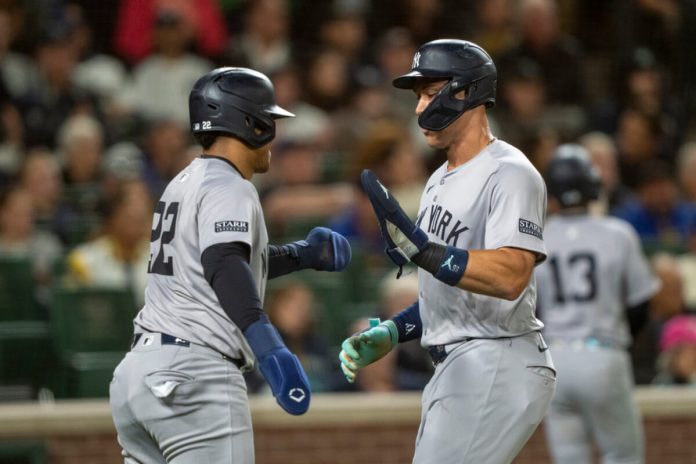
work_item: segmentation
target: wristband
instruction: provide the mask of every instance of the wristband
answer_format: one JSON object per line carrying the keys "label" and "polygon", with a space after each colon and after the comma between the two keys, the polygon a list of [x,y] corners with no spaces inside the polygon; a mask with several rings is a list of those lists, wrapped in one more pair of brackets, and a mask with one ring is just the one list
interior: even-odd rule
{"label": "wristband", "polygon": [[464,274],[468,263],[469,251],[452,247],[429,242],[425,248],[419,253],[413,257],[412,261],[421,268],[431,273],[437,279],[451,286],[456,286]]}

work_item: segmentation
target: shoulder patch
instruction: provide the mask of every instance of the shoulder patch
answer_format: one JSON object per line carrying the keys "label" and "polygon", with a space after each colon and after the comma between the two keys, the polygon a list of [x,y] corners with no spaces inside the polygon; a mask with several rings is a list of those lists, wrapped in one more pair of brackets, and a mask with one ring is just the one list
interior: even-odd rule
{"label": "shoulder patch", "polygon": [[541,239],[543,238],[542,233],[542,228],[538,225],[530,221],[525,219],[519,218],[519,232],[537,237],[537,238]]}
{"label": "shoulder patch", "polygon": [[220,221],[215,223],[215,233],[224,232],[248,232],[249,228],[248,222],[244,221],[239,221],[228,220],[224,221]]}

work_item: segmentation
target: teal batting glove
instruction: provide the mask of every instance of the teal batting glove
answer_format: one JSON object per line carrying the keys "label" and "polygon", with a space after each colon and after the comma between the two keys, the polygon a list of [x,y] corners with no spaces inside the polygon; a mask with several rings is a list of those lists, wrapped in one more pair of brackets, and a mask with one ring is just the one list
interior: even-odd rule
{"label": "teal batting glove", "polygon": [[357,374],[358,370],[380,359],[390,352],[398,343],[398,332],[396,326],[393,321],[389,320],[379,323],[379,319],[370,319],[370,328],[363,332],[358,333],[346,339],[342,344],[342,349],[339,355],[339,359],[341,363],[341,368],[348,382],[353,383]]}

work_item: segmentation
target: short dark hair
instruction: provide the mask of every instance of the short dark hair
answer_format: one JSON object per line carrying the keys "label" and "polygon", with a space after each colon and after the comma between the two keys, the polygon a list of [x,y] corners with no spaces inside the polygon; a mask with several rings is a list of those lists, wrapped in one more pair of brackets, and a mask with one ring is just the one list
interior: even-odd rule
{"label": "short dark hair", "polygon": [[204,150],[208,150],[216,141],[219,136],[226,135],[220,132],[219,132],[200,132],[193,134],[195,140]]}

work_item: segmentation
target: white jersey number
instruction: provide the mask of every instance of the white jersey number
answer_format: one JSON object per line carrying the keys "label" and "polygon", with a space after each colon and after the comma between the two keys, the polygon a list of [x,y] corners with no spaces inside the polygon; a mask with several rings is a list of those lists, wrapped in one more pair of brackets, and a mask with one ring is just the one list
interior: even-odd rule
{"label": "white jersey number", "polygon": [[[156,218],[155,221],[156,226],[151,232],[151,250],[150,261],[148,267],[148,272],[163,275],[173,275],[173,256],[166,257],[165,252],[164,245],[169,244],[175,235],[176,227],[176,219],[179,208],[179,202],[170,203],[168,207],[165,202],[159,201],[154,212]],[[164,230],[164,222],[171,217],[168,230]],[[156,256],[153,262],[153,256],[156,252]]]}

